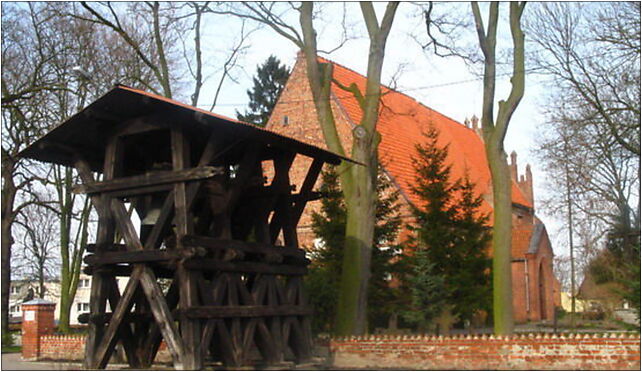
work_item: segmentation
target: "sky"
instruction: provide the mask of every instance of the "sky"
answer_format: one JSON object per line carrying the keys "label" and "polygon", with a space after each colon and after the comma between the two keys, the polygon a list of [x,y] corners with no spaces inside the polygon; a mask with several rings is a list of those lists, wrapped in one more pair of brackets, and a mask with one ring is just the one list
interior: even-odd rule
{"label": "sky", "polygon": [[[423,50],[411,33],[422,35],[425,29],[416,7],[408,3],[402,3],[399,8],[386,47],[382,83],[392,86],[427,106],[460,122],[473,115],[481,117],[482,93],[482,81],[460,57],[441,58]],[[545,101],[546,83],[541,75],[529,74],[526,79],[525,94],[510,123],[505,142],[506,152],[517,151],[519,173],[523,174],[526,163],[531,165],[534,180],[535,210],[545,193],[544,184],[546,174],[538,164],[535,151],[538,128],[545,120],[541,107]],[[245,91],[252,87],[252,78],[257,66],[273,54],[290,67],[296,60],[297,48],[293,43],[266,27],[250,34],[248,47],[238,63],[244,68],[233,71],[234,81],[226,80],[214,112],[235,118],[235,110],[243,111],[247,106],[248,99]],[[346,24],[355,38],[333,53],[323,56],[363,74],[367,70],[368,40],[358,4],[322,4],[322,13],[315,23],[318,36],[319,49],[333,49],[341,38],[343,6],[347,9]],[[217,16],[205,20],[203,40],[207,40],[205,54],[214,57],[209,59],[205,72],[210,78],[202,91],[199,107],[209,109],[220,73],[220,61],[226,54],[229,47],[235,43],[240,32],[240,20],[228,17],[222,18]],[[543,211],[537,211],[538,216],[547,226],[549,234],[554,241],[555,255],[567,255],[564,231],[559,231],[562,223]],[[498,51],[511,46],[510,33],[507,26],[508,6],[502,6],[498,34]],[[507,97],[510,90],[509,76],[498,76],[496,96],[496,101]],[[468,32],[461,37],[462,44],[476,47],[477,42],[475,33]],[[472,19],[468,3],[456,5],[456,9]],[[377,3],[376,9],[380,20],[385,4]],[[498,74],[511,71],[505,66],[499,66]],[[526,55],[538,51],[529,49],[528,33]],[[293,24],[297,24],[296,18],[288,18]],[[252,29],[253,25],[246,25],[245,30]]]}

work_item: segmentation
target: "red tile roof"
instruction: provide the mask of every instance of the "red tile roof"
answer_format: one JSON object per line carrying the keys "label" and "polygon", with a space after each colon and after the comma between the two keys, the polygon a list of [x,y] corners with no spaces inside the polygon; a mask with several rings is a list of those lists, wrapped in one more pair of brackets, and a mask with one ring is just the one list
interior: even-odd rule
{"label": "red tile roof", "polygon": [[[381,114],[377,126],[382,138],[379,148],[380,161],[395,180],[412,203],[417,205],[420,201],[411,190],[415,182],[415,172],[412,159],[416,156],[415,145],[425,141],[423,134],[431,123],[440,131],[439,146],[449,145],[449,154],[447,160],[452,166],[452,175],[456,178],[462,177],[467,173],[469,178],[476,184],[476,191],[481,195],[490,194],[491,176],[485,154],[484,144],[480,137],[471,129],[456,121],[418,102],[409,96],[383,86],[382,87]],[[360,123],[362,112],[355,98],[337,85],[333,84],[332,91],[352,122],[356,125]],[[334,64],[334,79],[346,87],[355,82],[361,91],[365,91],[366,78],[350,69],[327,60],[321,60]],[[533,207],[513,180],[512,187],[512,202],[529,207]],[[492,205],[485,200],[482,206],[482,213],[492,213]]]}

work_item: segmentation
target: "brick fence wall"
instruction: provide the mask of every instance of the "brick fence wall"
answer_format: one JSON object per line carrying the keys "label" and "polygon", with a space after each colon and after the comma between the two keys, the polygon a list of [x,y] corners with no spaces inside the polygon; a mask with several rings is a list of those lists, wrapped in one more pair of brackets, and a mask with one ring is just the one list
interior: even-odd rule
{"label": "brick fence wall", "polygon": [[85,346],[85,336],[67,336],[47,335],[45,336],[40,336],[40,359],[65,360],[81,360],[84,358]]}
{"label": "brick fence wall", "polygon": [[[419,369],[448,370],[454,369],[469,370],[521,369],[527,370],[640,370],[640,334],[611,334],[607,335],[595,334],[571,334],[569,335],[527,335],[508,337],[478,336],[446,337],[406,336],[373,336],[361,338],[333,339],[329,344],[334,368]],[[64,336],[46,335],[41,337],[40,359],[63,360],[82,360],[84,356],[85,336]],[[163,342],[155,362],[170,362],[171,358]]]}
{"label": "brick fence wall", "polygon": [[[48,335],[40,336],[40,352],[39,359],[52,360],[75,360],[80,361],[84,359],[85,345],[86,336]],[[171,355],[167,349],[166,344],[162,342],[156,357],[155,362],[162,363],[166,363],[171,362]]]}
{"label": "brick fence wall", "polygon": [[640,370],[640,334],[570,334],[568,335],[526,335],[507,337],[481,336],[439,337],[413,336],[372,336],[331,340],[330,349],[333,359],[333,366],[337,368],[418,369],[448,370],[452,369],[473,370],[520,369],[533,370],[580,370],[613,369]]}

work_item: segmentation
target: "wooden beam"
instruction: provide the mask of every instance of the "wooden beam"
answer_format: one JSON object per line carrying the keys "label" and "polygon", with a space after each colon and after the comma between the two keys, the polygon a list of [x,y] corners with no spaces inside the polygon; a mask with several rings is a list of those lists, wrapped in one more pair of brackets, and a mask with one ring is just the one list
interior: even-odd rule
{"label": "wooden beam", "polygon": [[[86,313],[79,314],[77,319],[80,324],[96,323],[103,324],[109,322],[113,316],[113,312],[109,312],[105,313],[94,314]],[[127,313],[123,319],[124,323],[130,322],[147,321],[145,322],[153,321],[154,317],[150,314],[147,315],[145,314]]]}
{"label": "wooden beam", "polygon": [[297,248],[274,246],[268,244],[247,242],[236,240],[211,238],[203,236],[188,235],[182,238],[182,242],[184,246],[196,246],[214,250],[233,249],[246,253],[261,254],[271,254],[287,256],[296,258],[303,262],[306,257],[305,251]]}
{"label": "wooden beam", "polygon": [[[201,328],[198,320],[190,320],[181,315],[181,335],[184,347],[183,367],[187,369],[202,369],[203,359],[200,342],[200,334]],[[193,232],[193,220],[185,181],[174,184],[174,200],[176,233],[179,249],[181,248],[181,238]],[[190,167],[190,147],[183,128],[175,125],[171,129],[172,162],[174,171],[181,171]],[[177,268],[180,290],[179,306],[183,309],[195,306],[198,300],[195,275],[187,270],[179,263]]]}
{"label": "wooden beam", "polygon": [[[97,267],[92,265],[86,265],[83,269],[83,273],[89,275],[93,275],[93,273],[98,271],[104,274],[104,275],[113,276],[125,277],[130,276],[132,271],[133,271],[133,267],[129,265],[121,265],[113,264],[111,265],[106,265]],[[160,267],[153,263],[148,264],[153,271],[155,276],[159,278],[174,278],[174,269],[169,266]]]}
{"label": "wooden beam", "polygon": [[119,137],[159,130],[167,129],[170,124],[166,115],[160,114],[153,114],[139,117],[128,120],[120,125],[114,132],[114,135]]}
{"label": "wooden beam", "polygon": [[280,264],[281,265],[256,262],[227,262],[211,259],[192,259],[184,262],[184,267],[191,270],[214,271],[234,272],[247,273],[254,273],[280,275],[301,276],[306,274],[308,270],[305,266],[299,266]]}
{"label": "wooden beam", "polygon": [[305,306],[298,306],[286,305],[278,306],[256,305],[241,305],[235,306],[226,305],[222,306],[199,306],[186,309],[182,311],[188,318],[227,318],[240,317],[245,318],[260,317],[283,316],[299,316],[312,314],[312,308]]}
{"label": "wooden beam", "polygon": [[[313,161],[309,168],[303,183],[299,191],[299,195],[305,195],[312,192],[312,191],[325,162],[317,158],[313,160]],[[295,204],[294,209],[292,215],[292,221],[296,226],[303,212],[305,206],[308,200],[301,199],[299,200],[295,200]]]}
{"label": "wooden beam", "polygon": [[[133,368],[141,368],[141,362],[135,352],[135,340],[128,323],[119,328],[118,337],[121,342],[129,364]],[[115,309],[120,301],[121,297],[118,286],[118,284],[114,276],[106,276],[106,281],[109,288],[108,294],[108,298],[111,308]]]}
{"label": "wooden beam", "polygon": [[275,176],[272,185],[275,189],[280,191],[280,194],[276,202],[276,207],[270,225],[270,241],[274,243],[283,225],[284,218],[285,214],[289,215],[291,206],[291,201],[290,196],[291,192],[290,185],[289,170],[295,158],[295,153],[290,153],[274,159]]}
{"label": "wooden beam", "polygon": [[228,204],[227,208],[230,213],[236,206],[238,199],[246,187],[249,180],[255,171],[256,171],[259,164],[259,154],[260,148],[257,146],[250,146],[245,152],[238,168],[237,174],[227,195]]}
{"label": "wooden beam", "polygon": [[167,192],[173,189],[173,184],[162,184],[160,185],[155,185],[144,187],[118,190],[110,192],[105,192],[108,196],[116,198],[134,197],[140,195],[145,195],[162,192]]}
{"label": "wooden beam", "polygon": [[[96,251],[99,252],[107,244],[113,243],[115,230],[114,222],[108,207],[108,196],[97,197],[93,196],[91,200],[99,215],[97,237]],[[90,309],[91,313],[101,313],[105,311],[107,299],[108,283],[105,278],[108,274],[95,271],[92,275],[92,283],[90,297]],[[97,348],[103,337],[104,325],[100,324],[90,324],[88,328],[88,334],[85,345],[85,356],[83,362],[83,368],[95,368],[98,364],[96,357]],[[116,137],[108,140],[105,152],[103,167],[103,177],[108,180],[114,177],[118,169],[117,164],[122,153],[119,148],[120,144]],[[87,183],[95,181],[89,163],[78,154],[74,152],[74,165],[82,181]]]}
{"label": "wooden beam", "polygon": [[224,170],[219,167],[204,166],[195,168],[179,170],[165,171],[153,171],[137,176],[125,177],[98,182],[85,183],[74,187],[74,193],[80,193],[93,194],[107,192],[148,187],[166,184],[204,179],[212,177],[216,175],[224,174]]}
{"label": "wooden beam", "polygon": [[126,249],[125,244],[107,243],[102,246],[104,247],[97,250],[96,244],[87,244],[85,247],[85,251],[89,253],[94,253],[98,251],[108,252],[125,251]]}
{"label": "wooden beam", "polygon": [[151,310],[156,322],[159,326],[162,335],[167,345],[176,369],[184,369],[184,350],[179,333],[164,296],[161,289],[158,284],[154,275],[150,268],[144,267],[140,281],[145,294],[149,301]]}
{"label": "wooden beam", "polygon": [[[306,195],[313,195],[312,190],[321,171],[324,164],[324,161],[317,158],[312,161],[298,194],[291,196],[290,201],[295,203],[292,205],[288,205],[291,210],[288,222],[296,227],[305,207],[308,201],[313,200],[313,198],[300,197]],[[270,223],[271,241],[275,241],[283,225],[284,219],[280,208],[274,215]]]}
{"label": "wooden beam", "polygon": [[116,199],[111,199],[111,212],[113,213],[118,229],[123,237],[129,251],[143,250],[143,248],[138,237],[138,234],[131,220],[123,201]]}
{"label": "wooden beam", "polygon": [[139,279],[142,272],[142,266],[137,266],[133,272],[125,289],[114,311],[114,314],[105,331],[105,333],[101,341],[96,350],[95,365],[91,367],[94,369],[104,369],[107,364],[117,340],[116,335],[122,321],[125,316],[131,309],[133,305],[132,298],[139,283]]}
{"label": "wooden beam", "polygon": [[[150,326],[148,333],[142,343],[142,354],[140,358],[146,366],[150,366],[152,363],[158,351],[161,341],[161,335],[160,328],[157,323],[153,322]],[[165,301],[170,311],[176,307],[179,299],[178,287],[178,280],[174,271],[173,280],[165,296]]]}
{"label": "wooden beam", "polygon": [[157,250],[146,250],[142,251],[109,252],[107,252],[100,254],[93,254],[85,256],[84,262],[89,265],[101,265],[125,263],[129,264],[149,262],[165,262],[179,259],[181,256],[176,252]]}
{"label": "wooden beam", "polygon": [[[156,278],[151,268],[141,265],[140,283],[149,302],[153,314],[156,321],[159,325],[164,339],[173,358],[175,368],[179,369],[183,369],[184,349],[177,329],[161,290],[157,283]],[[115,215],[117,223],[125,241],[128,250],[134,251],[143,249],[122,201],[114,199],[111,204],[111,208]]]}
{"label": "wooden beam", "polygon": [[[171,221],[174,214],[174,202],[175,198],[173,190],[166,197],[157,221],[145,242],[144,249],[154,249],[160,245],[162,237],[166,234],[170,227]],[[217,145],[215,133],[211,132],[207,143],[199,161],[198,167],[204,167],[216,158]],[[187,191],[187,206],[190,210],[196,197],[199,187],[199,183],[193,183],[188,186]]]}

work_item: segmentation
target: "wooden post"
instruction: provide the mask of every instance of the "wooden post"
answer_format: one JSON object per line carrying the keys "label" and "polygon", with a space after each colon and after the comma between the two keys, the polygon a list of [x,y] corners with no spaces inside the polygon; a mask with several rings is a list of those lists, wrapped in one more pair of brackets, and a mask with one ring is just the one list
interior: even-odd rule
{"label": "wooden post", "polygon": [[[125,165],[122,158],[124,141],[115,135],[108,139],[105,154],[103,182],[95,182],[87,161],[80,159],[75,163],[84,185],[78,189],[88,193],[99,214],[98,240],[91,248],[93,254],[85,259],[94,278],[92,293],[92,312],[87,318],[90,327],[85,362],[85,368],[105,368],[118,342],[123,343],[130,366],[136,368],[151,366],[163,336],[177,369],[203,369],[204,357],[208,354],[232,368],[249,363],[254,351],[259,351],[265,362],[271,364],[283,361],[288,347],[299,363],[309,359],[312,350],[309,317],[311,313],[304,296],[302,276],[306,273],[309,261],[298,247],[296,225],[324,162],[314,159],[298,195],[292,195],[289,172],[296,154],[290,151],[273,153],[246,142],[234,177],[226,183],[228,163],[219,168],[211,166],[220,154],[214,132],[210,136],[196,165],[190,161],[190,143],[182,126],[170,126],[172,171],[136,170],[133,176],[123,177],[118,168]],[[155,224],[144,236],[144,245],[131,221],[124,200],[134,203],[139,213],[146,213],[145,199],[163,192],[167,193]],[[203,205],[199,190],[204,180],[220,183],[223,196]],[[260,160],[267,154],[274,157],[275,176],[270,186],[260,183]],[[165,296],[157,283],[155,272],[166,277],[175,276],[168,292]],[[116,285],[115,275],[130,275],[130,281],[121,296]],[[147,130],[142,126],[130,129],[122,125],[120,134]],[[282,232],[286,247],[273,246],[275,239]],[[113,308],[113,313],[105,313],[107,299]],[[216,231],[217,236],[195,235],[199,233]],[[124,244],[113,242],[117,232]],[[158,250],[164,240],[168,250]],[[210,230],[211,223],[222,224]],[[256,242],[246,241],[251,235]],[[202,207],[215,208],[217,213]]]}
{"label": "wooden post", "polygon": [[[106,207],[109,203],[109,196],[103,195],[99,198],[91,198],[99,215],[96,249],[96,252],[99,253],[104,250],[106,245],[113,243],[115,230],[113,219],[109,211]],[[106,304],[108,288],[106,274],[100,270],[95,270],[92,276],[92,284],[90,296],[90,312],[92,315],[104,313],[106,308]],[[83,363],[84,368],[91,369],[98,368],[99,361],[96,359],[98,346],[103,337],[104,324],[94,323],[90,323],[88,329],[88,334],[85,347],[85,357]],[[119,148],[119,142],[116,137],[112,137],[108,142],[105,152],[103,168],[103,180],[109,180],[113,179],[117,170],[117,164],[120,160],[118,155],[122,153]],[[77,156],[75,166],[83,182],[88,183],[93,181],[89,167],[85,161]]]}
{"label": "wooden post", "polygon": [[[178,270],[179,285],[180,291],[179,307],[182,311],[180,316],[181,328],[181,335],[184,347],[184,368],[194,370],[203,368],[203,359],[200,342],[201,328],[199,319],[188,319],[184,314],[185,310],[198,305],[198,298],[195,274],[179,263]],[[193,232],[193,218],[188,207],[186,182],[177,182],[174,187],[174,197],[177,246],[182,249],[181,238]],[[171,128],[172,160],[174,171],[181,171],[190,167],[190,148],[182,128],[175,126]]]}

